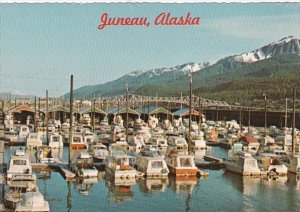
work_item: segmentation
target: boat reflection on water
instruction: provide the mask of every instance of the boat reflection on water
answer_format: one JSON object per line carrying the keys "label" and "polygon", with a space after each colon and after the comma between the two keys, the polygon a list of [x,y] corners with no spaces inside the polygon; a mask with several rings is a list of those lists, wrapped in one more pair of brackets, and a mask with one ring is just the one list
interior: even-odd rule
{"label": "boat reflection on water", "polygon": [[174,192],[178,194],[179,193],[187,193],[191,194],[192,193],[194,189],[197,184],[198,178],[195,176],[180,176],[174,177],[176,176],[172,176],[168,179],[170,180],[169,186],[173,189]]}
{"label": "boat reflection on water", "polygon": [[44,179],[42,180],[50,179],[51,177],[51,169],[47,169],[45,170],[35,171],[37,178],[38,179]]}
{"label": "boat reflection on water", "polygon": [[242,176],[234,173],[228,172],[224,172],[223,177],[229,182],[231,182],[232,186],[233,187],[235,188],[243,194],[249,196],[255,195],[258,191],[258,188],[260,183],[262,179],[258,177]]}
{"label": "boat reflection on water", "polygon": [[92,192],[92,188],[94,184],[98,183],[99,178],[93,177],[95,178],[86,178],[77,180],[73,182],[74,184],[75,189],[79,191],[78,192],[82,195],[90,195]]}
{"label": "boat reflection on water", "polygon": [[169,182],[168,178],[145,178],[145,179],[138,181],[139,187],[141,192],[142,191],[144,193],[163,192],[166,190],[166,189],[169,183]]}
{"label": "boat reflection on water", "polygon": [[293,173],[288,173],[287,178],[286,184],[291,187],[294,187],[300,189],[300,175],[297,175]]}
{"label": "boat reflection on water", "polygon": [[113,179],[110,175],[106,175],[105,177],[106,179],[105,184],[109,191],[109,194],[108,194],[110,202],[113,203],[122,203],[129,200],[134,196],[134,192],[130,189],[132,189],[132,185],[133,185],[137,182],[124,181],[120,179]]}

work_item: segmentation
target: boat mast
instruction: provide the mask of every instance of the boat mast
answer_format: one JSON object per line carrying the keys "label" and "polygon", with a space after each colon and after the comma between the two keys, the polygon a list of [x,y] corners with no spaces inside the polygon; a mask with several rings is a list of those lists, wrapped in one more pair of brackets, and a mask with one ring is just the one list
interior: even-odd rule
{"label": "boat mast", "polygon": [[188,149],[190,153],[191,149],[191,126],[192,110],[192,68],[190,68],[190,80],[189,85],[190,89],[189,96],[189,130],[188,145]]}
{"label": "boat mast", "polygon": [[73,120],[73,75],[71,75],[70,82],[70,119],[69,136],[69,166],[71,163],[71,150],[72,152],[71,147],[72,136]]}
{"label": "boat mast", "polygon": [[293,91],[293,107],[292,122],[292,152],[294,155],[295,151],[295,106],[296,92],[296,88],[294,88]]}
{"label": "boat mast", "polygon": [[48,111],[48,90],[46,90],[46,136],[47,146],[49,144],[48,137],[49,134],[48,129],[49,116]]}
{"label": "boat mast", "polygon": [[128,85],[126,82],[126,141],[128,141]]}
{"label": "boat mast", "polygon": [[287,128],[287,100],[288,100],[286,97],[285,102],[285,128]]}

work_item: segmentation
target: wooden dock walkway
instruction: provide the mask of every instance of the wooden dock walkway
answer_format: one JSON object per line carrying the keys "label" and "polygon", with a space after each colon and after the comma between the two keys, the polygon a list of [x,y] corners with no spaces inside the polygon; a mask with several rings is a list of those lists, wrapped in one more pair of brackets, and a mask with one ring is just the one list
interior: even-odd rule
{"label": "wooden dock walkway", "polygon": [[53,163],[32,163],[32,169],[35,170],[40,170],[53,169],[61,173],[61,174],[65,179],[70,180],[74,179],[76,176],[69,168],[67,163],[63,163],[55,162]]}

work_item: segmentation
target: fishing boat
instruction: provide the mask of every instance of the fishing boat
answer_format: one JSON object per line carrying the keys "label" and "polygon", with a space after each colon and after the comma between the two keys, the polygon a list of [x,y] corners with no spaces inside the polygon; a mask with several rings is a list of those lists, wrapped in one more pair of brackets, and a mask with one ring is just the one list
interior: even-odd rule
{"label": "fishing boat", "polygon": [[54,148],[63,148],[63,139],[61,135],[57,133],[50,135],[49,147]]}
{"label": "fishing boat", "polygon": [[138,156],[136,167],[137,165],[137,170],[143,172],[146,176],[147,177],[167,177],[169,172],[169,170],[163,156],[162,156],[155,151],[143,151],[139,157]]}
{"label": "fishing boat", "polygon": [[84,141],[82,134],[75,133],[77,134],[72,135],[72,139],[71,140],[70,145],[72,149],[87,149],[87,145]]}
{"label": "fishing boat", "polygon": [[26,141],[26,147],[29,148],[35,148],[41,146],[42,146],[42,140],[39,135],[38,133],[29,133],[29,134]]}
{"label": "fishing boat", "polygon": [[10,179],[11,179],[12,175],[17,174],[30,174],[32,173],[32,169],[30,161],[24,150],[17,150],[15,154],[11,156],[9,168],[7,172],[7,178]]}
{"label": "fishing boat", "polygon": [[261,173],[261,171],[259,167],[256,159],[252,157],[250,153],[242,151],[237,151],[232,157],[225,160],[224,162],[226,171],[232,172],[243,175],[244,176],[259,176]]}
{"label": "fishing boat", "polygon": [[129,156],[123,152],[121,151],[114,151],[111,155],[107,157],[106,165],[105,166],[105,173],[111,176],[115,179],[118,179],[128,181],[135,181],[136,173],[137,173],[135,169],[130,165]]}
{"label": "fishing boat", "polygon": [[71,166],[71,170],[79,177],[84,178],[94,178],[98,176],[98,170],[94,167],[93,162],[93,157],[89,154],[86,152],[84,151],[79,154],[79,156],[72,162]]}
{"label": "fishing boat", "polygon": [[36,155],[37,161],[41,163],[54,163],[54,157],[52,155],[52,151],[51,147],[47,146],[41,146],[37,148]]}
{"label": "fishing boat", "polygon": [[195,166],[194,157],[195,156],[185,154],[175,153],[170,153],[166,158],[166,162],[170,171],[171,174],[178,176],[196,176],[198,171],[197,167]]}

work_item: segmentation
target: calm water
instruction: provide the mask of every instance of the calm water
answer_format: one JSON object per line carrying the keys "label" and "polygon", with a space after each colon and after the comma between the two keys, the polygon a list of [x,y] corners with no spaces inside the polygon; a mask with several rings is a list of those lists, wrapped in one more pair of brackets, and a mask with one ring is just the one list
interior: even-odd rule
{"label": "calm water", "polygon": [[[74,181],[70,182],[65,181],[59,173],[55,172],[37,172],[39,189],[49,203],[52,211],[114,211],[118,210],[123,211],[153,211],[154,209],[168,211],[300,211],[300,179],[297,180],[295,175],[291,175],[275,180],[245,177],[221,171],[209,170],[209,178],[205,179],[176,179],[170,176],[168,180],[155,180],[145,179],[137,181],[133,186],[117,186],[102,177],[96,180],[87,180],[83,182]],[[196,158],[200,158],[204,154],[212,155],[222,158],[227,157],[227,151],[217,147],[205,152],[196,152]],[[56,153],[67,161],[68,151],[65,147],[63,153]],[[14,148],[6,147],[6,161],[8,161],[10,153]]]}

